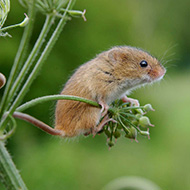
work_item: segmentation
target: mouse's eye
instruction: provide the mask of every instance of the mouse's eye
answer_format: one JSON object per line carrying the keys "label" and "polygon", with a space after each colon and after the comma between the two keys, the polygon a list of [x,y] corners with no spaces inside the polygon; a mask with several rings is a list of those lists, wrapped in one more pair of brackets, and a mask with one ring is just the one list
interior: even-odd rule
{"label": "mouse's eye", "polygon": [[143,67],[147,67],[148,65],[147,61],[144,60],[140,62],[140,66]]}

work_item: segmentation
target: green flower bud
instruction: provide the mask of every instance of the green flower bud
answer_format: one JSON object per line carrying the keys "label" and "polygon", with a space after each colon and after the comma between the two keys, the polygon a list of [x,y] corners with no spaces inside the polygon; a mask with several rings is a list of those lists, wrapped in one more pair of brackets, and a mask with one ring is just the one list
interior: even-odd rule
{"label": "green flower bud", "polygon": [[118,131],[115,131],[113,134],[116,139],[120,137],[121,135],[122,134]]}
{"label": "green flower bud", "polygon": [[117,125],[117,129],[122,129],[122,127],[119,123]]}
{"label": "green flower bud", "polygon": [[155,126],[151,124],[149,118],[145,116],[143,116],[139,119],[139,123],[141,127],[146,128],[150,126],[154,127],[152,126]]}
{"label": "green flower bud", "polygon": [[4,2],[4,3],[7,1],[4,1],[2,2],[0,2],[0,36],[5,36],[3,37],[7,36],[11,37],[12,36],[7,33],[9,32],[4,32],[11,29],[12,29],[16,27],[22,27],[26,26],[29,20],[28,16],[25,14],[26,17],[25,18],[21,23],[8,26],[2,28],[3,24],[6,19],[6,14],[4,18],[2,16],[2,11],[1,13],[3,3]]}
{"label": "green flower bud", "polygon": [[130,122],[136,126],[138,125],[138,121],[137,120],[133,120]]}
{"label": "green flower bud", "polygon": [[109,140],[108,145],[110,147],[114,146],[114,144],[111,140],[110,142]]}
{"label": "green flower bud", "polygon": [[139,119],[143,116],[140,114],[139,114],[134,115],[138,118],[136,119]]}
{"label": "green flower bud", "polygon": [[136,113],[143,115],[144,113],[142,109],[135,109]]}
{"label": "green flower bud", "polygon": [[25,14],[25,18],[19,25],[20,27],[24,27],[28,24],[29,20],[28,16]]}
{"label": "green flower bud", "polygon": [[129,130],[129,133],[124,136],[131,139],[136,139],[137,137],[137,130],[133,127],[132,126]]}
{"label": "green flower bud", "polygon": [[112,137],[111,136],[111,134],[109,130],[105,130],[105,133],[108,138]]}
{"label": "green flower bud", "polygon": [[86,17],[85,16],[86,11],[85,9],[82,13],[82,11],[74,10],[69,10],[68,12],[71,16],[76,17],[81,17],[85,20],[83,21],[87,21]]}
{"label": "green flower bud", "polygon": [[140,131],[140,134],[143,136],[149,136],[151,134],[147,131]]}
{"label": "green flower bud", "polygon": [[147,136],[149,140],[150,138],[149,128],[148,127],[147,131],[140,131],[140,134],[143,136]]}
{"label": "green flower bud", "polygon": [[156,111],[153,109],[151,104],[146,104],[144,107],[144,111],[146,112],[151,111]]}

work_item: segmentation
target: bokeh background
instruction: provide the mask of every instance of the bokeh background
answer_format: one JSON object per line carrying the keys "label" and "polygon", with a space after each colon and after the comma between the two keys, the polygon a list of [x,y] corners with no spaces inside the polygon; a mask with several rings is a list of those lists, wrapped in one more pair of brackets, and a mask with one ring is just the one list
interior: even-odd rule
{"label": "bokeh background", "polygon": [[[126,176],[140,176],[151,180],[163,189],[168,190],[190,189],[190,142],[189,138],[190,128],[190,47],[190,29],[189,25],[190,13],[190,0],[168,0],[162,1],[134,0],[86,0],[80,1],[78,0],[74,8],[81,10],[86,9],[87,23],[80,19],[74,18],[68,22],[54,48],[46,61],[39,75],[31,87],[24,101],[45,95],[58,94],[69,77],[78,66],[92,58],[97,54],[115,45],[128,45],[140,47],[147,50],[159,59],[163,58],[168,73],[161,82],[135,91],[130,96],[139,99],[141,104],[151,103],[157,111],[149,114],[151,121],[157,126],[151,129],[151,140],[139,137],[139,143],[133,142],[123,137],[115,145],[109,152],[106,142],[106,137],[102,135],[92,138],[91,136],[86,138],[82,137],[72,140],[62,140],[51,136],[22,121],[18,121],[18,126],[16,132],[7,145],[15,162],[29,189],[41,190],[64,189],[77,190],[75,189],[92,190],[102,189],[109,182],[119,177]],[[8,77],[23,31],[22,27],[9,31],[13,38],[0,38],[0,71]],[[26,110],[30,114],[53,126],[55,102],[49,102]],[[23,18],[24,10],[17,1],[11,1],[11,10],[6,25],[20,22]],[[31,41],[31,47],[41,29],[44,17],[39,14]],[[0,184],[0,189],[4,188]]]}

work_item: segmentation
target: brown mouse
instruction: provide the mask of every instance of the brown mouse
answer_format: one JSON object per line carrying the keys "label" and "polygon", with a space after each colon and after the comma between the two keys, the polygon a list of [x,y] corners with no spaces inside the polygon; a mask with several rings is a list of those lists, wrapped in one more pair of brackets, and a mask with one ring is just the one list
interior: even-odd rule
{"label": "brown mouse", "polygon": [[[107,106],[115,100],[120,98],[125,102],[129,102],[133,103],[137,106],[139,105],[138,101],[127,97],[126,95],[135,88],[162,79],[166,71],[159,61],[148,53],[140,49],[128,46],[118,46],[120,47],[115,47],[98,55],[93,59],[86,63],[80,66],[67,82],[61,94],[78,96],[98,102],[102,108],[95,107],[83,102],[68,100],[58,100],[55,113],[55,129],[49,126],[35,118],[26,114],[18,112],[14,112],[13,116],[29,122],[33,124],[49,134],[65,137],[74,137],[82,134],[87,135],[91,133],[94,135],[101,130],[105,123],[111,120],[107,113],[109,106]],[[104,119],[100,122],[101,116]]]}
{"label": "brown mouse", "polygon": [[[82,134],[88,134],[92,133],[95,134],[102,129],[103,125],[110,120],[107,115],[108,105],[116,99],[120,98],[124,101],[134,102],[138,106],[138,101],[126,97],[126,94],[132,90],[142,85],[150,83],[162,79],[166,71],[159,61],[148,53],[140,49],[127,46],[118,46],[120,47],[115,47],[98,55],[93,59],[86,63],[80,66],[67,82],[61,94],[78,96],[98,102],[102,107],[102,109],[81,102],[69,100],[58,100],[55,113],[55,130],[61,131],[61,136],[68,137],[73,137]],[[99,124],[101,116],[105,116],[103,121]]]}

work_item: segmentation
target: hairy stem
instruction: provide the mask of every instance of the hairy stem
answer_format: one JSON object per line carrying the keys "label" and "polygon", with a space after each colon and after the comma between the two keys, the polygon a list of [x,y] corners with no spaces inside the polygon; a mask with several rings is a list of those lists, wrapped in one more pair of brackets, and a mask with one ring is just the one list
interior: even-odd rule
{"label": "hairy stem", "polygon": [[7,190],[27,190],[27,188],[22,179],[18,171],[15,166],[14,162],[13,162],[11,157],[6,148],[4,143],[1,140],[0,142],[0,177],[1,181],[5,186]]}
{"label": "hairy stem", "polygon": [[[0,126],[1,130],[0,131],[0,135],[4,134],[3,130],[7,123],[9,118],[8,117],[13,114],[15,110],[22,100],[31,84],[35,78],[44,61],[51,50],[63,28],[66,23],[67,19],[67,12],[65,12],[59,22],[55,30],[46,45],[44,49],[42,50],[41,49],[42,45],[50,29],[55,17],[52,15],[47,15],[45,26],[44,25],[45,29],[43,29],[30,55],[24,65],[20,72],[19,68],[23,64],[22,60],[24,60],[25,51],[27,40],[30,35],[30,31],[24,30],[26,31],[25,36],[22,41],[16,58],[15,63],[11,72],[11,76],[8,83],[4,96],[3,100],[0,107]],[[21,177],[12,160],[10,155],[7,150],[3,141],[0,141],[0,179],[5,186],[7,190],[28,190],[24,183]],[[33,69],[25,83],[20,90],[18,95],[15,99],[11,105],[11,102],[12,101],[22,82],[26,76],[27,72],[32,64],[35,60],[37,55],[40,49],[42,52]],[[76,0],[70,0],[67,6],[66,11],[72,8]],[[33,119],[34,120],[31,116],[25,115],[25,118]],[[17,111],[15,116],[21,117]],[[7,111],[8,110],[7,114],[3,114]],[[19,69],[19,75],[17,75]]]}
{"label": "hairy stem", "polygon": [[49,96],[45,96],[37,98],[25,103],[17,108],[16,111],[23,111],[38,104],[43,103],[47,101],[58,100],[70,100],[83,102],[89,104],[93,106],[100,107],[100,105],[96,102],[94,102],[94,101],[79,97],[75,96],[67,95],[47,95]]}
{"label": "hairy stem", "polygon": [[[50,26],[52,22],[52,18],[51,16],[47,16],[46,19],[44,26],[38,39],[32,51],[22,69],[20,72],[20,73],[13,85],[13,86],[10,90],[8,94],[8,98],[6,98],[6,107],[4,107],[4,110],[1,110],[5,112],[6,111],[9,104],[10,104],[11,100],[14,96],[14,95],[19,87],[20,84],[25,76],[27,72],[27,71],[31,65],[37,55],[45,37],[50,28]],[[18,99],[21,101],[25,94],[25,92],[24,94],[22,89],[16,99],[17,100],[15,104],[13,103],[11,106],[11,111],[8,113],[12,114],[16,108],[16,107],[12,105],[17,105],[19,104]],[[7,116],[3,117],[0,124],[0,128],[1,128],[6,124]],[[23,87],[25,91],[26,92],[28,88],[24,87],[26,88]]]}
{"label": "hairy stem", "polygon": [[34,5],[34,0],[33,3],[29,8],[29,17],[30,19],[28,24],[25,29],[21,40],[20,45],[15,58],[13,66],[11,70],[10,76],[9,76],[5,90],[3,96],[0,107],[0,119],[2,115],[3,113],[5,105],[6,107],[5,103],[7,100],[8,95],[10,91],[12,85],[16,77],[16,75],[22,66],[23,64],[27,49],[28,44],[31,36],[33,27],[35,14]]}
{"label": "hairy stem", "polygon": [[[45,60],[47,56],[51,50],[61,32],[63,28],[66,23],[67,19],[67,12],[65,12],[59,22],[55,30],[49,40],[46,46],[38,60],[34,68],[30,74],[28,78],[17,96],[10,108],[8,112],[8,114],[12,115],[16,108],[22,100],[26,93],[28,89],[32,83],[38,73],[38,72]],[[68,4],[66,9],[68,10],[71,9],[74,4],[75,0],[70,0]],[[1,126],[2,126],[6,123],[7,117],[6,115],[5,118],[3,118],[1,122]]]}
{"label": "hairy stem", "polygon": [[12,98],[17,91],[21,83],[24,79],[27,73],[27,72],[35,59],[38,54],[47,34],[48,33],[54,19],[49,14],[48,16],[47,14],[46,19],[44,26],[36,43],[33,49],[28,58],[15,82],[9,93],[8,97],[7,102],[10,102]]}

